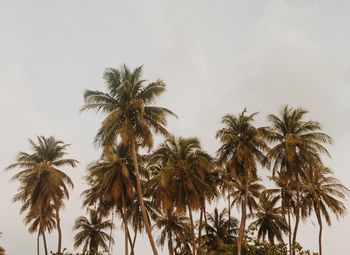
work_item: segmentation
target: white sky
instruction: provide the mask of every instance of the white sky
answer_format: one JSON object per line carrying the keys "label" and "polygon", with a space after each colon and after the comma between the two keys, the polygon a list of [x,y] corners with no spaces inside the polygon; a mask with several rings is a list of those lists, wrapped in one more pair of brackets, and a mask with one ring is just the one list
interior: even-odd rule
{"label": "white sky", "polygon": [[[162,78],[168,86],[168,90],[158,103],[169,108],[179,115],[179,120],[172,119],[169,124],[169,130],[177,135],[188,136],[198,136],[207,150],[213,154],[219,146],[214,136],[220,125],[220,119],[226,113],[237,113],[247,106],[249,111],[259,111],[258,124],[266,125],[265,116],[270,113],[277,113],[282,105],[302,106],[310,111],[310,118],[320,121],[325,131],[334,138],[335,144],[329,147],[333,159],[327,162],[344,184],[350,187],[349,159],[350,129],[350,62],[349,1],[291,0],[250,0],[134,1],[38,1],[0,0],[0,142],[0,170],[13,162],[19,150],[28,151],[27,138],[33,138],[37,135],[53,135],[71,144],[70,156],[82,162],[78,168],[69,172],[76,184],[62,216],[64,247],[71,249],[73,236],[72,229],[74,219],[82,213],[80,194],[83,189],[82,178],[87,164],[100,155],[91,143],[100,123],[100,118],[91,113],[78,114],[83,101],[82,94],[84,89],[104,89],[102,75],[105,67],[119,67],[123,62],[132,67],[144,64],[145,78],[151,80]],[[4,233],[0,243],[7,251],[7,255],[35,254],[35,235],[29,235],[22,221],[24,217],[18,215],[20,205],[11,203],[11,197],[16,193],[17,183],[8,183],[13,173],[0,171],[0,231]],[[324,231],[324,254],[348,255],[349,216]],[[300,241],[307,248],[317,250],[317,221],[309,221],[300,230]],[[145,238],[138,241],[138,254],[151,254],[149,244]],[[123,235],[118,233],[115,255],[123,250]],[[51,251],[56,249],[55,232],[49,242]]]}

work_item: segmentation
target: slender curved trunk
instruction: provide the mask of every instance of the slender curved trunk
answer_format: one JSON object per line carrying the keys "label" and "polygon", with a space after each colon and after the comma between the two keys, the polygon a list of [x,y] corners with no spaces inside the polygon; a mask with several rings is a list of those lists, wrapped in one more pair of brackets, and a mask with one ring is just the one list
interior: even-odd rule
{"label": "slender curved trunk", "polygon": [[131,248],[130,255],[134,255],[133,244],[130,233],[129,228],[128,229],[128,237],[130,248]]}
{"label": "slender curved trunk", "polygon": [[288,216],[288,227],[289,233],[288,233],[289,249],[289,254],[292,255],[292,238],[291,221],[290,208],[289,206],[287,210]]}
{"label": "slender curved trunk", "polygon": [[244,197],[242,203],[242,213],[240,225],[238,238],[237,243],[237,255],[241,255],[241,251],[242,245],[244,238],[245,225],[246,221],[247,213],[246,214],[248,197],[249,188],[249,184],[250,178],[249,173],[246,178],[247,178],[245,185],[245,192]]}
{"label": "slender curved trunk", "polygon": [[322,235],[323,227],[322,220],[320,212],[320,208],[319,203],[316,207],[315,205],[315,211],[317,218],[319,226],[319,238],[318,243],[319,241],[319,255],[322,255]]}
{"label": "slender curved trunk", "polygon": [[237,255],[241,255],[241,249],[244,237],[245,226],[246,218],[246,207],[247,201],[245,197],[244,200],[242,204],[242,213],[240,225],[238,238],[237,243]]}
{"label": "slender curved trunk", "polygon": [[[228,190],[228,215],[230,221],[231,219],[231,200],[230,193]],[[229,233],[231,229],[231,223],[229,226]]]}
{"label": "slender curved trunk", "polygon": [[141,183],[141,179],[138,164],[136,149],[136,145],[135,136],[136,135],[132,134],[130,140],[131,138],[131,150],[136,177],[138,198],[140,203],[141,211],[149,241],[151,245],[152,249],[154,255],[158,255],[157,249],[152,235],[150,223],[147,216],[144,203],[142,190]]}
{"label": "slender curved trunk", "polygon": [[192,254],[195,255],[196,255],[196,243],[195,238],[194,225],[192,213],[192,209],[190,205],[190,203],[188,203],[188,207],[190,220],[191,228],[191,233],[192,247],[192,251],[193,249]]}
{"label": "slender curved trunk", "polygon": [[60,223],[59,208],[57,207],[55,208],[56,214],[56,223],[58,234],[58,242],[57,255],[61,255],[62,253],[61,254],[62,238],[62,232],[61,228]]}
{"label": "slender curved trunk", "polygon": [[231,199],[230,192],[228,189],[227,193],[228,197],[228,218],[230,223],[228,227],[229,238],[230,236],[231,238]]}
{"label": "slender curved trunk", "polygon": [[44,245],[45,255],[48,255],[48,251],[46,239],[45,233],[44,232],[42,233],[43,241]]}
{"label": "slender curved trunk", "polygon": [[[204,207],[202,204],[200,211],[199,227],[198,228],[198,247],[199,245],[200,247],[202,234],[203,222]],[[204,201],[203,204],[205,203]]]}
{"label": "slender curved trunk", "polygon": [[128,240],[129,234],[128,229],[127,214],[127,210],[126,206],[125,195],[123,191],[122,194],[122,207],[123,205],[122,214],[124,226],[125,244],[125,255],[129,255],[128,248]]}
{"label": "slender curved trunk", "polygon": [[134,232],[134,237],[131,243],[131,251],[130,255],[134,255],[134,248],[136,243],[137,235],[137,228],[134,229],[135,234]]}
{"label": "slender curved trunk", "polygon": [[[205,226],[208,226],[207,218],[206,213],[206,206],[204,202],[203,206],[204,214],[204,218]],[[206,234],[208,237],[208,229],[209,228],[205,227]]]}
{"label": "slender curved trunk", "polygon": [[[113,206],[112,214],[112,218],[111,221],[113,225],[114,223],[115,209]],[[112,242],[112,240],[109,241],[108,250],[108,254],[112,253],[111,252]],[[113,230],[113,226],[111,226],[110,231],[110,235],[112,238]]]}
{"label": "slender curved trunk", "polygon": [[38,231],[37,240],[37,255],[40,255],[40,241],[39,243],[40,239],[40,231]]}
{"label": "slender curved trunk", "polygon": [[295,225],[293,233],[292,248],[292,255],[295,255],[296,241],[297,234],[300,218],[300,189],[299,176],[300,175],[296,174],[296,194],[297,198],[296,205],[296,218]]}

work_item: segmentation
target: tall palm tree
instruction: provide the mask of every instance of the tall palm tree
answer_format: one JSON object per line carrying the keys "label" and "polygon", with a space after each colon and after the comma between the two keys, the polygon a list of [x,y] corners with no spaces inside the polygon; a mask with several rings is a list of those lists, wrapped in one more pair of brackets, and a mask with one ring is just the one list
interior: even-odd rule
{"label": "tall palm tree", "polygon": [[[143,219],[142,212],[140,207],[140,203],[137,197],[137,194],[134,194],[130,202],[128,210],[129,210],[129,219],[133,228],[134,234],[134,235],[131,241],[130,240],[131,248],[131,255],[135,254],[134,253],[134,249],[136,242],[138,234],[143,232],[145,228],[145,225]],[[150,192],[149,194],[147,189],[145,189],[146,192],[144,198],[144,203],[146,212],[146,216],[149,222],[154,221],[156,221],[157,217],[160,213],[160,211],[158,207],[157,208],[153,202],[152,201],[151,194]],[[146,186],[143,182],[142,187]]]}
{"label": "tall palm tree", "polygon": [[244,111],[237,116],[228,114],[223,117],[222,124],[225,126],[217,132],[216,136],[222,144],[217,153],[218,155],[218,161],[219,165],[223,165],[229,172],[238,176],[244,176],[245,180],[245,194],[242,200],[242,215],[237,243],[237,254],[241,255],[241,246],[244,238],[244,234],[247,214],[246,211],[248,203],[249,188],[249,184],[257,175],[257,163],[261,163],[266,162],[266,158],[264,152],[268,150],[268,147],[262,135],[263,128],[257,128],[253,125],[254,117],[256,113],[249,115],[246,114],[246,108]]}
{"label": "tall palm tree", "polygon": [[344,200],[349,191],[346,187],[341,184],[339,180],[330,175],[333,173],[330,169],[322,166],[311,168],[306,171],[306,178],[304,186],[303,185],[304,198],[309,201],[311,206],[309,212],[311,213],[312,209],[314,210],[319,226],[319,254],[322,255],[322,234],[323,228],[322,215],[326,221],[328,225],[331,225],[331,220],[330,213],[333,213],[337,218],[342,215],[345,214],[346,210],[344,203],[340,200]]}
{"label": "tall palm tree", "polygon": [[74,238],[74,247],[77,248],[83,245],[83,255],[88,251],[90,255],[97,255],[99,246],[105,250],[108,250],[108,242],[113,239],[109,234],[103,231],[113,227],[113,224],[108,220],[104,221],[102,217],[97,210],[93,209],[88,209],[89,218],[82,216],[75,220],[75,224],[73,229],[78,231]]}
{"label": "tall palm tree", "polygon": [[156,227],[161,230],[159,238],[157,240],[161,247],[163,247],[167,238],[168,241],[168,247],[169,255],[174,255],[174,248],[173,239],[181,239],[181,236],[183,236],[186,226],[187,225],[189,220],[187,217],[179,215],[174,212],[169,211],[165,214],[161,213],[157,215],[156,222],[153,227]]}
{"label": "tall palm tree", "polygon": [[207,222],[204,227],[208,229],[207,230],[208,234],[206,235],[209,245],[208,245],[210,249],[215,249],[219,243],[223,243],[228,244],[233,243],[235,236],[237,232],[238,220],[234,218],[228,218],[228,212],[226,208],[220,212],[215,207],[213,214],[207,213]]}
{"label": "tall palm tree", "polygon": [[[121,144],[120,145],[111,147],[103,154],[102,159],[89,165],[87,178],[94,180],[92,188],[97,190],[92,190],[92,193],[85,192],[87,200],[91,199],[93,204],[98,198],[102,203],[106,202],[115,206],[122,216],[124,228],[125,240],[125,255],[129,255],[128,248],[129,231],[128,228],[128,215],[129,217],[128,209],[131,197],[134,191],[135,175],[133,171],[133,162],[129,155],[129,150],[125,145]],[[90,193],[93,197],[88,197]],[[97,198],[95,195],[99,194]],[[87,204],[91,204],[91,202]]]}
{"label": "tall palm tree", "polygon": [[332,143],[331,137],[321,131],[320,123],[313,121],[306,121],[305,118],[307,111],[301,108],[296,108],[296,109],[285,106],[278,116],[272,114],[268,116],[268,119],[271,124],[271,126],[266,134],[267,139],[274,145],[268,154],[268,158],[273,162],[273,174],[278,170],[285,171],[289,177],[294,179],[296,186],[296,207],[295,224],[293,233],[292,248],[292,254],[295,254],[295,248],[298,227],[301,215],[301,202],[300,198],[301,188],[300,184],[302,179],[305,174],[305,169],[310,166],[320,164],[320,154],[330,155],[323,144]]}
{"label": "tall palm tree", "polygon": [[171,137],[159,146],[151,157],[150,162],[158,163],[161,169],[157,175],[152,179],[150,185],[154,185],[154,195],[155,203],[159,203],[162,209],[166,212],[172,208],[175,207],[178,212],[182,212],[188,210],[190,221],[191,230],[192,254],[195,255],[197,250],[195,235],[195,230],[193,218],[193,210],[200,209],[202,205],[206,191],[212,189],[206,182],[206,176],[212,171],[213,163],[212,158],[201,148],[199,140],[195,138],[188,139]]}
{"label": "tall palm tree", "polygon": [[257,229],[257,238],[259,239],[263,238],[264,240],[267,236],[270,243],[275,244],[275,238],[278,241],[283,243],[283,234],[288,233],[288,225],[284,218],[281,215],[281,207],[278,207],[277,204],[280,198],[277,196],[271,196],[269,193],[265,192],[260,195],[259,202],[256,213],[251,214],[250,217],[258,219],[253,221],[250,226],[252,228]]}
{"label": "tall palm tree", "polygon": [[34,233],[37,232],[37,254],[39,254],[39,240],[40,236],[42,236],[44,244],[45,255],[48,255],[48,252],[45,232],[46,232],[50,233],[56,226],[55,218],[54,207],[51,203],[47,205],[41,205],[37,207],[35,207],[28,212],[24,219],[25,225],[29,225],[30,223],[29,229],[28,229],[30,233]]}
{"label": "tall palm tree", "polygon": [[[237,209],[242,212],[241,217],[241,221],[244,221],[244,224],[240,223],[239,233],[238,231],[237,245],[242,245],[244,240],[244,234],[241,241],[239,241],[240,235],[239,235],[241,231],[245,232],[245,223],[248,216],[246,211],[249,210],[250,214],[254,212],[252,211],[258,208],[258,203],[257,201],[261,193],[265,188],[261,183],[260,179],[256,177],[252,177],[249,179],[244,176],[240,175],[236,175],[236,176],[232,178],[232,190],[230,196],[232,199],[232,205],[236,205]],[[237,254],[241,250],[237,250]]]}
{"label": "tall palm tree", "polygon": [[286,171],[277,171],[277,174],[269,178],[276,184],[277,188],[268,189],[268,190],[264,191],[277,197],[281,200],[281,216],[287,221],[288,225],[288,237],[289,251],[291,255],[292,249],[292,241],[291,218],[291,214],[295,206],[295,182],[291,179],[287,175]]}
{"label": "tall palm tree", "polygon": [[63,199],[69,199],[69,192],[68,187],[73,188],[73,183],[69,176],[59,169],[61,167],[68,166],[75,167],[78,162],[77,160],[63,158],[67,154],[66,150],[69,144],[64,144],[63,142],[52,137],[47,138],[43,136],[37,136],[38,142],[36,143],[29,139],[29,142],[32,148],[33,153],[19,152],[17,158],[16,163],[10,165],[6,169],[18,168],[22,169],[11,179],[20,181],[19,192],[14,196],[14,201],[20,201],[24,203],[24,207],[34,209],[43,205],[52,203],[54,207],[56,220],[56,226],[58,233],[58,243],[57,254],[61,254],[62,238],[62,233],[60,223],[60,210],[64,205]]}
{"label": "tall palm tree", "polygon": [[107,115],[102,124],[95,138],[96,143],[101,146],[107,146],[115,143],[118,136],[122,143],[128,147],[132,156],[136,177],[136,187],[147,234],[154,254],[158,254],[157,249],[151,231],[151,227],[148,221],[144,204],[140,172],[138,166],[138,161],[137,154],[138,148],[152,148],[153,142],[152,131],[165,135],[169,135],[166,129],[166,119],[167,115],[175,115],[166,108],[153,106],[155,99],[165,91],[165,85],[160,79],[145,86],[145,80],[142,79],[142,66],[136,68],[131,71],[125,64],[119,69],[108,68],[103,75],[107,86],[107,92],[86,90],[84,94],[85,105],[82,107],[82,111],[91,109],[104,112]]}

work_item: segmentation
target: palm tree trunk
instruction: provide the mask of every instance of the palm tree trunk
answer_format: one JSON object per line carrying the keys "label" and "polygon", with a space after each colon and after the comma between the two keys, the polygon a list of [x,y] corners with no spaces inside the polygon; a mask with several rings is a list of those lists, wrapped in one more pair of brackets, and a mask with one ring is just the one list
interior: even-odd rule
{"label": "palm tree trunk", "polygon": [[202,233],[203,223],[203,217],[204,211],[203,206],[201,206],[200,213],[199,225],[198,230],[198,246],[200,245]]}
{"label": "palm tree trunk", "polygon": [[131,246],[131,251],[130,255],[134,255],[134,248],[136,243],[137,235],[137,226],[134,230],[135,234],[134,232],[134,236]]}
{"label": "palm tree trunk", "polygon": [[130,248],[131,248],[130,255],[134,255],[133,245],[133,241],[132,241],[129,229],[128,227],[128,237]]}
{"label": "palm tree trunk", "polygon": [[242,245],[244,239],[244,235],[246,219],[246,213],[248,196],[249,188],[249,176],[247,176],[247,178],[245,186],[245,192],[244,197],[242,203],[242,213],[240,225],[239,234],[237,242],[237,255],[241,255],[241,251]]}
{"label": "palm tree trunk", "polygon": [[125,255],[129,255],[128,248],[128,235],[129,237],[128,229],[127,214],[126,210],[127,211],[126,207],[125,196],[124,192],[122,192],[122,207],[123,205],[122,213],[124,226],[125,242]]}
{"label": "palm tree trunk", "polygon": [[[112,238],[109,242],[108,249],[108,254],[110,254],[113,252],[111,251],[112,245]],[[113,206],[112,215],[112,219],[111,221],[113,226],[114,222],[115,210],[115,209]],[[113,237],[112,235],[113,233],[113,227],[112,225],[110,231],[110,236]]]}
{"label": "palm tree trunk", "polygon": [[288,227],[289,233],[288,233],[289,249],[289,254],[292,255],[292,238],[291,221],[290,208],[289,206],[287,210],[288,216]]}
{"label": "palm tree trunk", "polygon": [[315,209],[315,211],[317,218],[319,226],[319,255],[322,255],[322,234],[323,228],[322,219],[321,217],[319,205],[317,205]]}
{"label": "palm tree trunk", "polygon": [[193,251],[192,252],[193,255],[196,255],[196,244],[195,240],[194,225],[192,213],[192,209],[190,203],[188,203],[189,217],[190,217],[191,231],[192,247]]}
{"label": "palm tree trunk", "polygon": [[131,136],[131,150],[136,177],[138,198],[140,203],[141,211],[149,241],[151,245],[153,252],[154,255],[158,255],[157,249],[152,235],[150,223],[147,216],[144,203],[142,190],[141,183],[141,179],[139,170],[137,157],[136,150],[136,145],[135,136],[133,133]]}
{"label": "palm tree trunk", "polygon": [[40,247],[39,243],[40,239],[40,231],[38,231],[37,240],[37,255],[40,255]]}
{"label": "palm tree trunk", "polygon": [[228,201],[228,216],[229,222],[228,231],[230,237],[231,229],[231,199],[230,192],[228,189],[227,193]]}
{"label": "palm tree trunk", "polygon": [[292,250],[292,255],[295,255],[296,241],[297,234],[300,218],[300,189],[299,176],[300,175],[296,174],[296,194],[297,198],[296,205],[296,218],[295,225],[293,233],[293,237],[292,244],[293,245]]}
{"label": "palm tree trunk", "polygon": [[[228,215],[228,219],[231,220],[231,198],[230,193],[231,192],[227,191],[227,195],[228,201],[227,205]],[[230,229],[229,230],[230,232]]]}
{"label": "palm tree trunk", "polygon": [[45,255],[48,255],[48,252],[46,238],[44,231],[42,234],[43,240],[44,245]]}
{"label": "palm tree trunk", "polygon": [[62,238],[62,232],[61,228],[60,223],[59,208],[57,207],[55,208],[56,212],[56,223],[58,234],[58,242],[57,255],[61,255],[62,253],[61,254]]}
{"label": "palm tree trunk", "polygon": [[[203,206],[204,214],[204,218],[205,226],[208,226],[206,212],[206,205],[204,202]],[[205,227],[206,234],[208,237],[208,229],[209,228]]]}

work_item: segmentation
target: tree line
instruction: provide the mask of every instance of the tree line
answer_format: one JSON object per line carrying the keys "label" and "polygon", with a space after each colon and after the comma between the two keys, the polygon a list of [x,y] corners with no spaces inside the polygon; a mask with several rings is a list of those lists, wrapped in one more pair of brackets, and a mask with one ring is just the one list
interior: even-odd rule
{"label": "tree line", "polygon": [[[246,109],[237,114],[228,114],[222,117],[221,128],[215,133],[220,145],[215,156],[210,155],[202,146],[198,138],[174,136],[167,131],[167,117],[176,115],[168,109],[155,104],[157,98],[165,92],[166,86],[161,79],[149,83],[142,78],[142,66],[132,69],[123,64],[119,69],[107,68],[103,76],[106,84],[105,91],[89,90],[84,91],[84,104],[80,111],[94,110],[105,116],[93,142],[102,150],[100,158],[89,164],[84,179],[88,187],[82,194],[86,215],[77,218],[74,225],[75,236],[74,241],[75,248],[82,247],[82,254],[111,254],[113,245],[113,229],[116,224],[115,219],[120,218],[124,239],[125,255],[134,255],[137,239],[141,233],[146,233],[154,255],[158,254],[160,248],[166,245],[169,255],[233,254],[271,254],[282,255],[310,254],[303,251],[297,241],[301,221],[315,215],[318,223],[318,254],[322,255],[322,237],[324,224],[330,225],[332,216],[340,217],[346,213],[344,202],[349,191],[334,175],[331,169],[324,165],[322,158],[330,155],[326,147],[333,139],[323,132],[319,122],[307,119],[307,111],[301,108],[283,107],[279,113],[267,115],[268,126],[258,127],[255,122],[256,113],[249,114]],[[73,182],[62,167],[77,167],[78,160],[67,158],[66,150],[69,145],[53,137],[38,136],[36,141],[29,139],[31,151],[18,153],[15,163],[9,165],[6,169],[18,169],[12,179],[19,182],[18,191],[12,201],[21,203],[20,213],[25,214],[24,221],[30,233],[37,233],[37,254],[40,254],[40,238],[42,238],[45,255],[48,251],[46,236],[57,230],[57,251],[51,254],[61,255],[65,252],[62,247],[61,212],[73,186]],[[270,170],[269,178],[275,187],[267,189],[260,178],[263,168]],[[207,209],[213,202],[219,200],[227,204],[223,210],[216,209],[210,214]],[[154,148],[154,135],[163,135],[164,141]],[[233,216],[238,211],[238,219]],[[159,235],[155,241],[155,231]]]}

